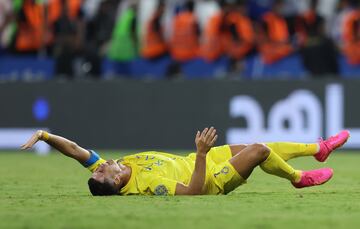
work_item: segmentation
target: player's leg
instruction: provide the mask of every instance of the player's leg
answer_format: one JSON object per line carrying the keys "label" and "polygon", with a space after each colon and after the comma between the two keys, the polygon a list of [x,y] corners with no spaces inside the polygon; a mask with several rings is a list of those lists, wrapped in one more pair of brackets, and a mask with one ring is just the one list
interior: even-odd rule
{"label": "player's leg", "polygon": [[[265,146],[266,145],[270,148],[284,160],[286,161],[293,158],[303,156],[311,156],[316,154],[319,150],[319,145],[318,143],[308,144],[301,143],[283,142],[274,142],[272,143],[265,143]],[[240,144],[238,145],[230,145],[231,152],[233,157],[237,154],[247,146],[246,144]]]}
{"label": "player's leg", "polygon": [[232,156],[233,157],[243,150],[244,148],[248,146],[248,144],[237,144],[233,145],[229,145],[230,147],[231,152]]}
{"label": "player's leg", "polygon": [[[284,160],[287,161],[293,158],[304,156],[314,156],[318,161],[322,162],[326,160],[332,151],[342,146],[349,139],[350,135],[349,131],[345,130],[325,140],[320,139],[318,143],[300,143],[286,142],[282,142],[264,143]],[[229,145],[233,156],[237,154],[247,146],[246,144],[241,144],[237,145]]]}
{"label": "player's leg", "polygon": [[230,159],[229,161],[242,178],[247,179],[250,175],[255,167],[258,165],[266,172],[270,174],[275,175],[287,179],[292,182],[295,187],[299,188],[317,185],[322,184],[329,180],[332,176],[332,169],[322,169],[311,171],[304,171],[296,170],[289,165],[278,155],[270,148],[263,144],[253,144],[246,147],[240,152]]}
{"label": "player's leg", "polygon": [[284,160],[287,161],[293,158],[304,156],[313,156],[318,152],[319,152],[320,147],[319,143],[307,143],[309,144],[304,143],[284,142],[273,142],[269,143],[264,143],[270,148]]}
{"label": "player's leg", "polygon": [[[264,144],[270,148],[284,160],[286,161],[293,158],[303,156],[312,156],[316,154],[319,150],[319,145],[318,143],[308,144],[301,143],[281,142],[275,142],[271,143],[266,143]],[[238,145],[230,145],[231,152],[233,157],[237,154],[247,146],[246,144],[240,144]]]}
{"label": "player's leg", "polygon": [[290,159],[302,156],[314,156],[317,160],[322,162],[326,160],[332,151],[333,151],[345,144],[348,139],[350,135],[349,131],[345,130],[336,135],[332,136],[325,140],[320,139],[318,143],[308,143],[310,144],[302,143],[280,142],[266,143],[267,146],[272,149],[283,159],[286,161]]}
{"label": "player's leg", "polygon": [[245,147],[233,157],[229,161],[233,166],[238,173],[245,179],[249,177],[255,167],[259,165],[262,167],[265,172],[282,177],[294,182],[300,180],[301,171],[295,170],[277,155],[268,147],[263,144],[252,144]]}
{"label": "player's leg", "polygon": [[[275,153],[279,155],[283,160],[288,161],[288,160],[296,157],[305,156],[312,156],[316,154],[319,150],[319,145],[318,143],[308,144],[301,143],[283,142],[274,142],[272,143],[265,143],[265,145],[272,149]],[[238,145],[230,145],[231,152],[233,157],[237,154],[247,146],[246,144],[240,144]]]}

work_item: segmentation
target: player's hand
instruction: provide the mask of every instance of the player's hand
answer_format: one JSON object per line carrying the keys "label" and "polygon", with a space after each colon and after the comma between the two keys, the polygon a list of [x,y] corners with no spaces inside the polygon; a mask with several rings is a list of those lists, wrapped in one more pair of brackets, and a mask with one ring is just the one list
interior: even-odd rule
{"label": "player's hand", "polygon": [[43,132],[42,130],[38,130],[37,132],[33,134],[31,138],[24,144],[21,147],[22,150],[26,150],[32,148],[32,146],[36,144],[41,138]]}
{"label": "player's hand", "polygon": [[218,137],[218,135],[216,135],[216,129],[213,127],[209,128],[205,128],[202,132],[198,131],[195,138],[195,141],[197,149],[197,153],[200,154],[206,155],[207,153],[211,148],[214,144]]}

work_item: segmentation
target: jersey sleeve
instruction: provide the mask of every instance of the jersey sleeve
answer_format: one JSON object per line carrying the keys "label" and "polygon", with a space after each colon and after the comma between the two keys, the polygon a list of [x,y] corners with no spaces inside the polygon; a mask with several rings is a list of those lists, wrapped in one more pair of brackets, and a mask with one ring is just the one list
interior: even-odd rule
{"label": "jersey sleeve", "polygon": [[89,151],[91,155],[89,159],[86,162],[82,163],[83,166],[92,172],[94,172],[98,167],[100,165],[106,162],[106,160],[105,160],[98,155],[95,151],[91,150],[89,150]]}
{"label": "jersey sleeve", "polygon": [[159,176],[154,176],[150,183],[149,182],[149,187],[152,194],[157,195],[161,195],[165,196],[167,195],[171,196],[175,195],[176,187],[176,186],[178,182],[175,180]]}

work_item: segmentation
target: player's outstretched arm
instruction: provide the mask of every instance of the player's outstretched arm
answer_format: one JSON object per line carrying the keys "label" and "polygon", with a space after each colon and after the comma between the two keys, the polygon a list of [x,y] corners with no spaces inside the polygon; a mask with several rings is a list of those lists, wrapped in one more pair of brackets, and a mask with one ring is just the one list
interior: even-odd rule
{"label": "player's outstretched arm", "polygon": [[43,141],[45,142],[63,154],[67,156],[75,159],[82,163],[86,162],[90,157],[91,156],[89,152],[76,144],[76,143],[67,139],[63,137],[48,133],[48,132],[42,130],[38,130],[25,144],[20,147],[24,150],[29,149],[39,141]]}
{"label": "player's outstretched arm", "polygon": [[206,156],[208,152],[214,144],[217,139],[216,130],[214,127],[209,128],[205,128],[202,132],[198,131],[195,138],[196,148],[197,146],[197,152],[194,171],[193,172],[191,180],[188,186],[180,183],[177,184],[175,194],[178,195],[201,195],[203,187],[205,182],[206,170]]}

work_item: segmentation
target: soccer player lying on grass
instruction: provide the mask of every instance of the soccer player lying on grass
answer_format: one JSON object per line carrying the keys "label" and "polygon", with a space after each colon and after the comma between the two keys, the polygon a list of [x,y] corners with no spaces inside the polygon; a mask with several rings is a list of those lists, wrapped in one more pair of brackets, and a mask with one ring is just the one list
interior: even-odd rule
{"label": "soccer player lying on grass", "polygon": [[40,130],[35,133],[27,143],[23,145],[21,149],[28,149],[41,139],[65,155],[75,159],[92,172],[91,178],[87,181],[92,195],[195,195],[218,194],[227,194],[246,181],[255,167],[259,166],[267,173],[289,180],[295,188],[300,188],[323,184],[333,176],[333,170],[329,168],[307,171],[296,170],[285,162],[295,157],[306,156],[314,156],[316,160],[322,162],[326,160],[332,151],[340,147],[346,142],[350,135],[348,131],[344,131],[326,140],[320,139],[318,143],[309,144],[281,142],[261,144],[250,144],[228,145],[213,147],[217,137],[215,128],[211,127],[197,132],[195,140],[197,151],[186,156],[179,156],[171,154],[151,151],[126,156],[118,160],[103,160],[94,150],[86,150],[71,141],[59,136]]}

